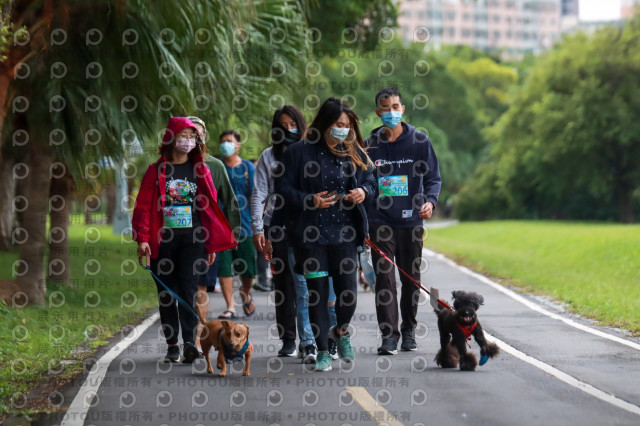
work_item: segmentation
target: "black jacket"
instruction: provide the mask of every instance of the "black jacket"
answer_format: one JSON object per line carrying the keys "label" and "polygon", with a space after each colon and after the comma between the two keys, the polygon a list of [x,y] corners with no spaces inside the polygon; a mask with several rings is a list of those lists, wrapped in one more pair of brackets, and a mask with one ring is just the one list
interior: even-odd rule
{"label": "black jacket", "polygon": [[[319,210],[313,205],[313,195],[325,190],[322,173],[319,173],[320,153],[324,148],[323,141],[315,143],[305,140],[292,144],[285,152],[282,160],[285,172],[275,180],[275,191],[283,196],[284,200],[283,208],[288,240],[293,245],[309,247],[314,244],[305,238],[305,233],[318,226],[320,219]],[[357,245],[364,245],[364,240],[368,235],[368,222],[364,205],[372,200],[375,195],[375,181],[372,173],[372,169],[364,170],[352,164],[355,169],[355,173],[350,173],[347,190],[358,188],[364,189],[366,197],[364,202],[356,206],[355,223]],[[339,160],[351,162],[348,157]]]}

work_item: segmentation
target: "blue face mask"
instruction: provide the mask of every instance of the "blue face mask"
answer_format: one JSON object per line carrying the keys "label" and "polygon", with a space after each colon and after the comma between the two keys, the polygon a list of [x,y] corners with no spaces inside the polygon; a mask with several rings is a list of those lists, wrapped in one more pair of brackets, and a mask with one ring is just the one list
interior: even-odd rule
{"label": "blue face mask", "polygon": [[347,137],[350,131],[350,129],[349,128],[345,128],[331,127],[330,131],[330,135],[340,141],[344,141]]}
{"label": "blue face mask", "polygon": [[293,134],[298,134],[298,129],[296,128],[291,128],[293,129],[288,129],[289,132]]}
{"label": "blue face mask", "polygon": [[225,141],[220,144],[220,153],[221,153],[223,157],[228,157],[234,154],[235,152],[235,143],[233,142]]}
{"label": "blue face mask", "polygon": [[381,120],[385,126],[391,128],[395,128],[402,120],[402,111],[389,111],[381,113]]}

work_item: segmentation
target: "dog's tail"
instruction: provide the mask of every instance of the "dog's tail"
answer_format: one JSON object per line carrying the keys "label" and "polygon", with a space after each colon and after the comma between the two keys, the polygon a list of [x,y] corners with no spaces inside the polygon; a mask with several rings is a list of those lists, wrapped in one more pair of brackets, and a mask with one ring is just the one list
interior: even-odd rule
{"label": "dog's tail", "polygon": [[206,316],[204,316],[200,307],[200,304],[196,302],[197,303],[195,303],[198,315],[198,317],[200,321],[203,325],[206,325]]}

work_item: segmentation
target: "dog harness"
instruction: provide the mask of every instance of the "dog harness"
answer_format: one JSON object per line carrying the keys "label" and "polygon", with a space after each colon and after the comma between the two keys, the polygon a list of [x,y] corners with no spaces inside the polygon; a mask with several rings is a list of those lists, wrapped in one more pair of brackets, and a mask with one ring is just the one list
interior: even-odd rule
{"label": "dog harness", "polygon": [[473,332],[477,325],[477,321],[472,324],[467,326],[461,326],[457,321],[456,323],[457,327],[464,333],[466,339],[469,340]]}
{"label": "dog harness", "polygon": [[220,328],[219,333],[219,338],[222,345],[225,360],[227,364],[233,364],[242,360],[243,356],[247,349],[253,350],[252,346],[249,342],[248,334],[245,344],[238,352],[234,351],[232,347],[226,345],[222,337],[223,328]]}

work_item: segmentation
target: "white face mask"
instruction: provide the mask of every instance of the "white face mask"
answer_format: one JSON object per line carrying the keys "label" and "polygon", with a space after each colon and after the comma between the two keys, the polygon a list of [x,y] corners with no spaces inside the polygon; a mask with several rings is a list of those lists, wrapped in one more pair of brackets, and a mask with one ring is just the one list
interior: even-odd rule
{"label": "white face mask", "polygon": [[196,145],[196,139],[194,138],[177,138],[176,141],[175,145],[175,149],[179,152],[183,154],[186,154],[190,152]]}
{"label": "white face mask", "polygon": [[330,131],[330,135],[332,136],[336,139],[341,142],[345,140],[349,134],[350,130],[349,128],[348,128],[331,127]]}

